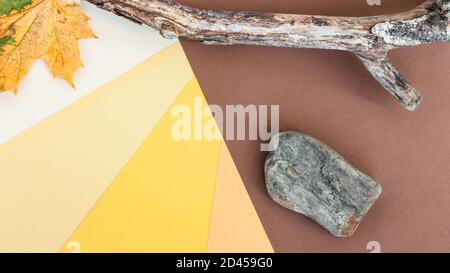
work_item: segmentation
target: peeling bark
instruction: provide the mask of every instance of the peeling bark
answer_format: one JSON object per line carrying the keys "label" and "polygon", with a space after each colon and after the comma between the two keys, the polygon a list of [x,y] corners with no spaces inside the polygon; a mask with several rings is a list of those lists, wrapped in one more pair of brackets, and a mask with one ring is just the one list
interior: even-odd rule
{"label": "peeling bark", "polygon": [[418,91],[404,79],[387,58],[387,52],[392,49],[436,42],[450,42],[450,27],[449,23],[450,11],[450,0],[429,0],[411,11],[390,15],[363,17],[344,17],[284,14],[258,12],[239,12],[206,10],[189,7],[175,3],[170,0],[86,0],[102,8],[127,18],[135,22],[147,25],[159,30],[164,37],[170,38],[177,37],[201,41],[206,44],[223,45],[241,44],[284,47],[329,49],[349,51],[357,55],[374,78],[398,100],[402,106],[411,111],[415,110],[420,103],[421,97]]}

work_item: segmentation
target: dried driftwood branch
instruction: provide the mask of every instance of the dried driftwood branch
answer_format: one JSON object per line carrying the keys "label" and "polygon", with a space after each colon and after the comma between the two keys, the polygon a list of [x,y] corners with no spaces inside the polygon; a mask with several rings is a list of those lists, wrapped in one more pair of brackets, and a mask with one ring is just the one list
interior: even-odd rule
{"label": "dried driftwood branch", "polygon": [[178,37],[201,41],[207,44],[227,45],[240,44],[303,48],[313,48],[343,50],[355,53],[362,61],[371,74],[408,110],[415,111],[421,100],[421,95],[412,85],[408,83],[389,61],[387,57],[387,52],[392,49],[441,41],[450,41],[450,28],[449,23],[450,11],[450,0],[429,0],[413,10],[393,15],[364,17],[345,17],[281,14],[257,12],[239,12],[206,10],[189,7],[175,3],[170,0],[86,0],[102,8],[108,10],[139,23],[148,25],[159,30],[164,37]]}

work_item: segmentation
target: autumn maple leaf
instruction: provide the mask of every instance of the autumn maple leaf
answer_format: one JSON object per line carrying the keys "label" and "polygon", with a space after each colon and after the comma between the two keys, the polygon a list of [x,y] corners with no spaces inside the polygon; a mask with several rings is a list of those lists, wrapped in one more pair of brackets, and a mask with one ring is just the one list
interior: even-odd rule
{"label": "autumn maple leaf", "polygon": [[88,17],[83,14],[78,4],[72,0],[0,0],[0,91],[16,91],[19,82],[27,73],[35,60],[42,59],[47,63],[53,75],[64,79],[73,86],[73,73],[82,66],[78,46],[79,39],[95,37],[88,25]]}

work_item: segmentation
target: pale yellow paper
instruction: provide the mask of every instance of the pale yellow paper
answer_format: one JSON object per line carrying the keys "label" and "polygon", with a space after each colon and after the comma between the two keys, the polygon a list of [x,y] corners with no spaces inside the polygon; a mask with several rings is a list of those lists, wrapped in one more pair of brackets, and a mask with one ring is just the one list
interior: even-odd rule
{"label": "pale yellow paper", "polygon": [[[175,140],[171,134],[172,127],[176,119],[172,117],[170,109],[159,122],[145,141],[85,220],[71,237],[62,251],[67,252],[77,251],[82,252],[206,252],[208,235],[219,157],[221,141],[193,140]],[[197,81],[193,79],[172,106],[184,105],[190,108],[192,114],[194,97],[201,98],[206,108],[206,103]],[[210,120],[203,117],[204,121]]]}
{"label": "pale yellow paper", "polygon": [[40,252],[54,252],[63,247],[67,239],[85,217],[92,207],[137,149],[163,114],[193,76],[191,69],[180,45],[176,44],[149,59],[76,103],[57,113],[26,132],[0,147],[0,252],[12,251],[17,252],[35,251]]}

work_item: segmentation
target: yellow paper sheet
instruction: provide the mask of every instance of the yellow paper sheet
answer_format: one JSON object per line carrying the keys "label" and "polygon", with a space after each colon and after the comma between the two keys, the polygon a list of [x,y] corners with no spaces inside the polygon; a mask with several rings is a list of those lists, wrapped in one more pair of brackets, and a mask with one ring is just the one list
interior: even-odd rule
{"label": "yellow paper sheet", "polygon": [[70,235],[86,216],[91,208],[117,175],[170,105],[193,76],[192,72],[179,43],[161,52],[72,105],[55,114],[29,130],[0,147],[0,252],[35,252],[56,252],[63,246]]}
{"label": "yellow paper sheet", "polygon": [[[175,121],[169,110],[154,129],[89,215],[67,242],[62,252],[78,251],[83,252],[206,252],[208,235],[221,141],[191,140],[175,141],[171,134],[171,129]],[[203,98],[203,105],[207,105],[197,82],[194,78],[172,106],[185,105],[192,108],[194,97]]]}

